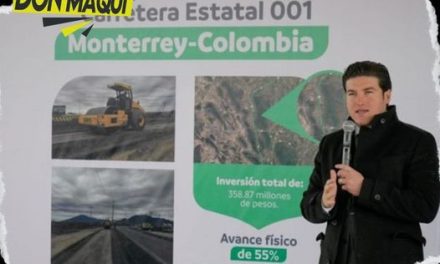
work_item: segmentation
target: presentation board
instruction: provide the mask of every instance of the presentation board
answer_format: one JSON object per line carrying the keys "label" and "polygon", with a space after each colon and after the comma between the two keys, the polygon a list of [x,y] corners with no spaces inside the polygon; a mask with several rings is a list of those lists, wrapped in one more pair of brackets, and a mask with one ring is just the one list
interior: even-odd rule
{"label": "presentation board", "polygon": [[[51,19],[61,15],[37,14],[0,14],[1,51],[0,55],[1,121],[1,167],[4,192],[2,207],[2,251],[11,263],[144,263],[198,264],[207,263],[318,263],[319,247],[316,237],[326,226],[308,223],[301,215],[299,203],[306,188],[319,142],[324,135],[341,128],[347,116],[341,78],[343,70],[352,62],[366,60],[379,61],[389,68],[393,85],[392,104],[396,105],[399,119],[431,132],[439,143],[438,98],[438,48],[430,31],[436,25],[429,15],[430,3],[422,1],[313,1],[309,0],[221,1],[137,1],[133,2],[131,16],[84,16],[79,20],[56,25]],[[433,223],[421,225],[426,239],[425,256],[440,256],[440,216]]]}

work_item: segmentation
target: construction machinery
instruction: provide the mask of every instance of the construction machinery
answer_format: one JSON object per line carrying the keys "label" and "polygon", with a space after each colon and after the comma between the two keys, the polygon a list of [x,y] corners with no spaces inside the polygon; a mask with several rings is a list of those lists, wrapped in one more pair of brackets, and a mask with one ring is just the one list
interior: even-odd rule
{"label": "construction machinery", "polygon": [[138,101],[133,99],[132,87],[128,84],[118,82],[106,86],[116,92],[116,96],[108,98],[107,102],[105,107],[100,107],[89,109],[85,115],[79,115],[78,122],[81,125],[88,126],[93,132],[100,133],[105,133],[112,132],[118,129],[123,128],[138,130],[142,130],[145,125],[145,112]]}

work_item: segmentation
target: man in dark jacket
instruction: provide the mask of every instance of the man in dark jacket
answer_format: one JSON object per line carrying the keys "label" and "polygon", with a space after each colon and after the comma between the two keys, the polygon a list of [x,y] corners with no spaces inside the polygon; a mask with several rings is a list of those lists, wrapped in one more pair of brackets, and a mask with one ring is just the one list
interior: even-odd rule
{"label": "man in dark jacket", "polygon": [[342,264],[412,264],[423,259],[423,246],[425,242],[421,232],[420,223],[429,223],[435,218],[440,202],[439,165],[436,142],[431,134],[421,129],[399,121],[395,106],[390,106],[391,92],[391,82],[388,71],[383,64],[367,61],[353,63],[347,68],[343,76],[343,84],[346,95],[346,104],[350,119],[358,126],[353,136],[350,165],[342,165],[343,131],[339,130],[322,138],[315,160],[315,165],[308,188],[303,195],[301,206],[303,216],[312,223],[327,223],[325,234],[318,235],[317,240],[321,240],[321,254],[319,263]]}

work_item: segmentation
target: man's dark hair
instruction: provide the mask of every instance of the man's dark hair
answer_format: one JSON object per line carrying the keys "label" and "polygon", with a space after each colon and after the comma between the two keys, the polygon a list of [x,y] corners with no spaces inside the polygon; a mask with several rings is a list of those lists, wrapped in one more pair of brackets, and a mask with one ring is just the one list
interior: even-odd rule
{"label": "man's dark hair", "polygon": [[361,62],[356,62],[348,66],[345,71],[342,78],[344,91],[346,91],[346,81],[351,78],[362,76],[367,76],[374,77],[378,78],[379,85],[383,92],[387,91],[392,89],[392,85],[388,70],[383,64],[375,62],[369,61],[359,61]]}

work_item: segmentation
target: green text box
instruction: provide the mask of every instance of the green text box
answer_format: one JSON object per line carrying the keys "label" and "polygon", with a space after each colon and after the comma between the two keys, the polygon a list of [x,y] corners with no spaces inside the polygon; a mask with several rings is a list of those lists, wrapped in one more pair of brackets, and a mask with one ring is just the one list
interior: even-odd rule
{"label": "green text box", "polygon": [[328,47],[328,26],[291,26],[269,27],[260,27],[185,27],[163,28],[94,28],[87,37],[77,33],[65,37],[61,34],[57,37],[55,47],[55,60],[62,60],[311,60],[320,57]]}
{"label": "green text box", "polygon": [[231,260],[244,261],[262,262],[269,263],[281,263],[285,261],[287,257],[287,253],[286,249],[270,248],[265,248],[243,247],[233,247],[230,256]]}
{"label": "green text box", "polygon": [[259,229],[270,224],[286,219],[301,216],[300,206],[299,206],[303,193],[307,187],[309,177],[313,168],[310,166],[282,166],[260,165],[222,164],[204,164],[198,163],[194,165],[194,191],[195,199],[202,208],[239,219]]}

